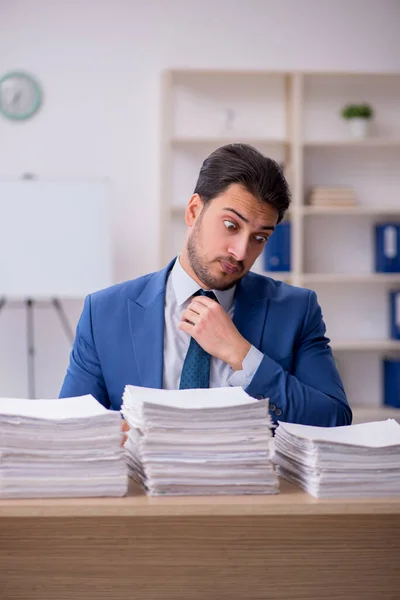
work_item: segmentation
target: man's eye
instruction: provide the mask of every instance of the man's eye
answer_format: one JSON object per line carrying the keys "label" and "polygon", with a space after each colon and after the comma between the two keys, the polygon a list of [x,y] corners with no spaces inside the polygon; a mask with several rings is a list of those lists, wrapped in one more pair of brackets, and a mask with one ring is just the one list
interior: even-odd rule
{"label": "man's eye", "polygon": [[260,244],[265,243],[268,241],[268,238],[264,236],[254,236],[254,238],[256,241],[256,242]]}
{"label": "man's eye", "polygon": [[236,224],[228,220],[224,220],[223,222],[225,226],[228,230],[232,230],[232,231],[236,229]]}

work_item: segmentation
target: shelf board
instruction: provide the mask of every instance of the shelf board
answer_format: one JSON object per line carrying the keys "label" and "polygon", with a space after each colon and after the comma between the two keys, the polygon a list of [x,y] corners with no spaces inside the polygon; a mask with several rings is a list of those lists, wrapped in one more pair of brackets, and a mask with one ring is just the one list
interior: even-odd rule
{"label": "shelf board", "polygon": [[229,76],[282,76],[287,76],[294,72],[289,70],[259,69],[234,69],[236,68],[224,69],[215,68],[207,69],[194,67],[192,68],[175,68],[170,71],[172,75],[185,76],[189,76],[191,77],[200,75],[201,76],[218,75],[219,77],[228,75]]}
{"label": "shelf board", "polygon": [[244,143],[256,146],[259,145],[282,146],[289,144],[289,140],[286,139],[272,138],[243,137],[239,135],[234,135],[226,137],[222,136],[208,137],[173,137],[169,139],[172,146],[193,146],[216,145],[220,146],[233,143]]}
{"label": "shelf board", "polygon": [[292,273],[287,271],[283,272],[274,271],[268,272],[270,271],[264,271],[263,270],[262,275],[269,277],[278,281],[282,281],[286,282],[290,281],[293,277]]}
{"label": "shelf board", "polygon": [[306,284],[315,283],[396,283],[400,283],[400,273],[367,273],[363,274],[351,273],[309,273],[300,275],[301,282]]}
{"label": "shelf board", "polygon": [[365,147],[400,147],[400,139],[380,138],[375,138],[372,137],[364,139],[354,139],[348,138],[333,140],[303,140],[303,147],[313,147],[317,148],[322,147],[341,147],[339,148],[354,147],[358,148]]}
{"label": "shelf board", "polygon": [[361,206],[302,206],[300,209],[300,213],[306,216],[321,215],[341,215],[346,216],[355,215],[353,216],[374,215],[378,216],[383,215],[400,215],[400,208],[385,206],[387,207]]}
{"label": "shelf board", "polygon": [[381,352],[390,351],[400,351],[400,341],[387,339],[388,340],[332,340],[331,345],[333,351],[383,351]]}
{"label": "shelf board", "polygon": [[350,406],[353,413],[353,424],[370,422],[383,420],[390,419],[396,419],[400,424],[400,409],[398,408],[386,406],[371,407],[355,406]]}
{"label": "shelf board", "polygon": [[[186,208],[186,204],[184,205],[176,205],[172,204],[169,210],[172,215],[177,215],[179,216],[183,214]],[[290,218],[292,216],[293,212],[293,211],[289,209],[285,214],[285,220]]]}

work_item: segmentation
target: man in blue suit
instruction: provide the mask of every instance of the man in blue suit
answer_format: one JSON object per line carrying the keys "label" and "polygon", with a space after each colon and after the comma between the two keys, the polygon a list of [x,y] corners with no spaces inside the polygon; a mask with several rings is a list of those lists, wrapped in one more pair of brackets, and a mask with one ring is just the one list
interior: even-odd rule
{"label": "man in blue suit", "polygon": [[231,144],[215,150],[203,163],[194,192],[187,205],[185,215],[187,233],[181,254],[162,270],[91,294],[85,300],[60,398],[92,393],[105,407],[119,410],[125,384],[168,389],[200,387],[242,386],[248,394],[256,398],[268,398],[272,419],[321,426],[350,425],[352,416],[325,332],[320,306],[313,291],[294,287],[249,271],[290,204],[290,190],[278,164],[246,144]]}

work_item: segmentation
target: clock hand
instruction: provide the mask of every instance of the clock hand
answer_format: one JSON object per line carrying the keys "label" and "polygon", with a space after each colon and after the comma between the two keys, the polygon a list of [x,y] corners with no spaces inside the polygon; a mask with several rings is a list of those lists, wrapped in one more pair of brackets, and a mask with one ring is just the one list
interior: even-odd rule
{"label": "clock hand", "polygon": [[15,105],[18,103],[21,96],[21,91],[16,91],[14,95],[12,100],[12,104]]}

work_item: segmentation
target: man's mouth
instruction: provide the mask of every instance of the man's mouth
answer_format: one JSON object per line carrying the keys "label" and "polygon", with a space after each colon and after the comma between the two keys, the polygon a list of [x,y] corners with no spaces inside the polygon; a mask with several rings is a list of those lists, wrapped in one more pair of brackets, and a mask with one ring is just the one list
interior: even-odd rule
{"label": "man's mouth", "polygon": [[240,270],[239,266],[237,265],[233,265],[232,263],[224,261],[221,260],[220,262],[222,270],[227,274],[231,275],[239,272]]}

